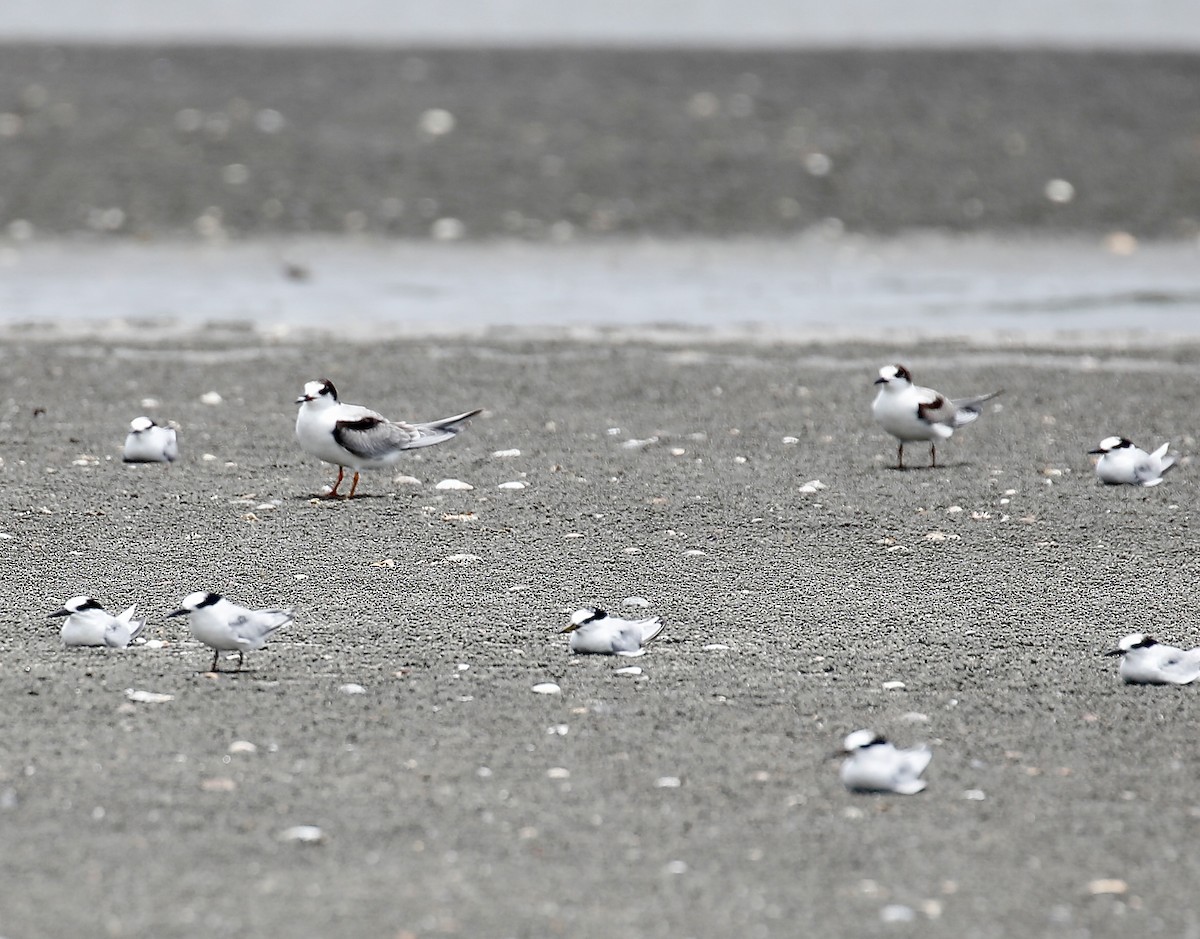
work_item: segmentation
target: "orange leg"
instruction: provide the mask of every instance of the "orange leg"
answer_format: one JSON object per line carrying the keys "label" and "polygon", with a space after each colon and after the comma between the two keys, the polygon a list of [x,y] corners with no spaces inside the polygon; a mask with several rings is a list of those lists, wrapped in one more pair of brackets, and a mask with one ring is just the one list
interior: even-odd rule
{"label": "orange leg", "polygon": [[344,477],[344,468],[339,466],[339,475],[334,485],[331,490],[326,496],[326,498],[332,498],[337,497],[338,489]]}
{"label": "orange leg", "polygon": [[352,485],[349,495],[346,497],[349,499],[353,498],[359,481],[360,474],[356,471],[353,478]]}

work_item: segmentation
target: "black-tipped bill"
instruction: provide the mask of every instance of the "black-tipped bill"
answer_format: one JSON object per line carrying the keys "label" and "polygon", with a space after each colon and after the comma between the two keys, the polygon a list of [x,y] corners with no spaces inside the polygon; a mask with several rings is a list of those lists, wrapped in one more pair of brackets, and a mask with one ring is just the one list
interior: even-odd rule
{"label": "black-tipped bill", "polygon": [[171,618],[187,614],[191,612],[190,610],[186,609],[179,609],[167,614],[166,613],[166,618]]}
{"label": "black-tipped bill", "polygon": [[48,614],[48,617],[59,617],[72,615],[72,611],[69,610],[64,607],[59,609],[56,611]]}

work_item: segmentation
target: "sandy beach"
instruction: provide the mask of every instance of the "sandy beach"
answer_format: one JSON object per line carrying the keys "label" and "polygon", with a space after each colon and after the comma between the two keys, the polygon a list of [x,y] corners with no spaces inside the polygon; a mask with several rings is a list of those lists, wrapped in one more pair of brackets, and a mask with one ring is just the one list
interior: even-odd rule
{"label": "sandy beach", "polygon": [[[0,934],[10,937],[293,934],[408,937],[1196,935],[1200,914],[1187,898],[1200,873],[1194,851],[1197,689],[1122,687],[1103,652],[1128,631],[1149,627],[1179,645],[1200,642],[1186,599],[1198,573],[1192,536],[1196,347],[1133,351],[843,345],[534,342],[442,339],[379,345],[263,340],[249,332],[150,343],[7,340],[0,349],[7,385],[0,422],[4,568],[0,682],[6,741],[0,761]],[[415,419],[486,407],[463,436],[397,467],[420,485],[369,475],[353,503],[311,500],[334,475],[295,447],[293,397],[318,374],[335,379],[345,398]],[[893,443],[868,417],[875,369],[901,354],[919,380],[956,395],[1005,388],[997,406],[939,450],[944,467],[895,472]],[[249,605],[294,605],[297,620],[238,675],[202,675],[210,654],[165,614],[193,589],[214,589]],[[853,796],[842,790],[831,755],[846,732],[865,726],[936,749],[926,792],[914,798]],[[619,605],[641,595],[670,628],[640,660],[572,659],[558,630],[579,604]],[[75,593],[145,609],[156,648],[63,651],[48,613]],[[1185,460],[1157,490],[1101,488],[1084,452],[1112,432],[1151,445],[1170,438]],[[119,443],[147,397],[152,416],[179,421],[183,457],[174,467],[122,465]],[[296,825],[319,826],[320,844],[280,840]],[[126,688],[174,696],[164,703],[132,703]],[[448,477],[470,482],[472,491],[435,490]],[[557,682],[561,695],[533,694],[539,682]]]}

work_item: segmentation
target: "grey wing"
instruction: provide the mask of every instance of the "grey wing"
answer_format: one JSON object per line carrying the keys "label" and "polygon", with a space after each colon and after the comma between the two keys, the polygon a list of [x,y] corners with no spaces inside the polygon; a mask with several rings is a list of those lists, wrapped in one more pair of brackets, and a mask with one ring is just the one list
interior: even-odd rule
{"label": "grey wing", "polygon": [[442,442],[455,436],[463,430],[471,419],[481,413],[481,409],[475,409],[455,416],[434,421],[402,425],[419,434],[417,441],[409,445],[409,448],[428,446]]}
{"label": "grey wing", "polygon": [[365,416],[359,419],[338,421],[333,429],[333,437],[340,446],[354,455],[367,459],[379,458],[398,451],[422,445],[420,428],[401,422],[393,422],[377,416]]}
{"label": "grey wing", "polygon": [[953,399],[949,403],[954,410],[954,415],[952,420],[953,426],[960,427],[977,419],[982,414],[982,405],[1003,393],[1003,389],[996,392],[978,396],[960,399]]}
{"label": "grey wing", "polygon": [[957,411],[955,404],[934,390],[926,388],[915,388],[919,395],[917,409],[918,419],[931,424],[946,424],[955,426]]}

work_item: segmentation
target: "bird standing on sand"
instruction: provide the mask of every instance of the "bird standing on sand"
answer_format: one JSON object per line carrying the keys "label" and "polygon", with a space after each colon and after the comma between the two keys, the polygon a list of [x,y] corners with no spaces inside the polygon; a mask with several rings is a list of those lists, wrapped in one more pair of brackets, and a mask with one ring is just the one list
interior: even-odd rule
{"label": "bird standing on sand", "polygon": [[948,439],[956,429],[976,420],[982,412],[982,404],[998,396],[1003,391],[962,399],[949,399],[935,390],[914,385],[910,372],[903,365],[882,366],[875,384],[881,386],[872,406],[872,412],[875,419],[887,432],[899,439],[898,458],[898,469],[904,469],[903,450],[906,441],[930,441],[930,466],[936,468],[936,441]]}
{"label": "bird standing on sand", "polygon": [[477,409],[445,419],[421,423],[409,423],[388,420],[378,413],[365,407],[340,403],[335,386],[328,379],[307,382],[303,393],[295,402],[300,405],[296,426],[296,435],[302,449],[324,461],[339,466],[339,475],[328,497],[336,496],[347,467],[355,471],[348,498],[354,497],[361,471],[389,466],[397,462],[405,451],[441,443],[456,436],[481,409]]}
{"label": "bird standing on sand", "polygon": [[275,632],[292,621],[294,617],[291,611],[277,608],[253,610],[237,605],[215,593],[200,591],[188,595],[181,603],[181,608],[168,614],[168,618],[189,614],[189,628],[194,638],[214,649],[214,656],[210,671],[216,672],[221,651],[238,651],[238,671],[242,668],[245,652],[262,649]]}

